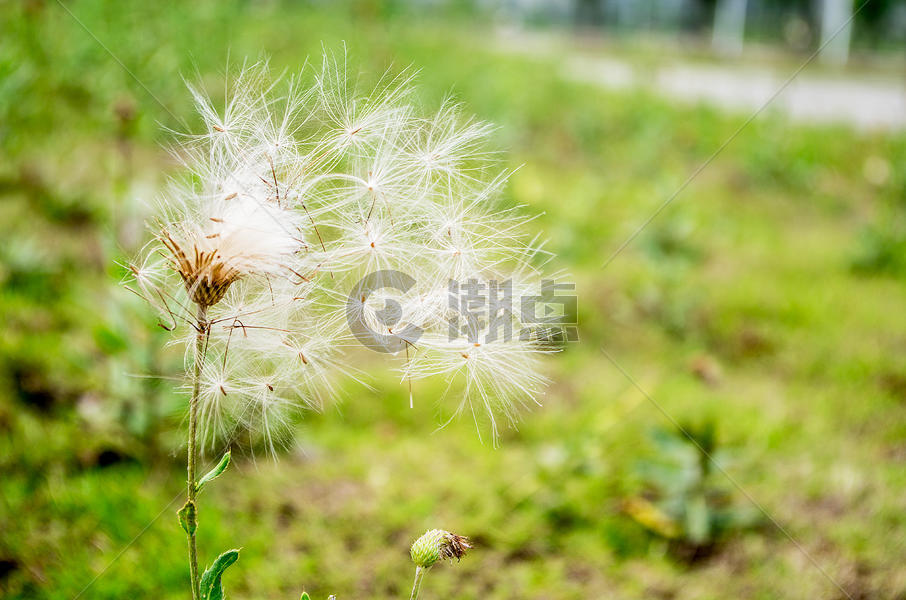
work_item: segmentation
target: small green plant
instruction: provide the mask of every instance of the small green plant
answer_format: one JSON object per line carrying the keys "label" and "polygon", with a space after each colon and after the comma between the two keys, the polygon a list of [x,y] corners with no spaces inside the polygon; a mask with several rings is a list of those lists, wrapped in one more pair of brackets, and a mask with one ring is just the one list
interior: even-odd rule
{"label": "small green plant", "polygon": [[[312,600],[307,592],[303,592],[300,598],[300,600]],[[332,595],[330,595],[327,600],[336,600],[336,596]]]}
{"label": "small green plant", "polygon": [[680,430],[657,430],[650,436],[657,453],[655,458],[639,462],[637,473],[643,484],[642,494],[625,499],[623,509],[626,514],[654,535],[669,542],[669,549],[679,558],[692,562],[712,554],[719,543],[734,533],[755,526],[761,519],[756,511],[735,504],[730,492],[719,484],[718,478],[722,477],[714,465],[728,462],[728,452],[718,447],[715,426],[710,421],[700,426],[685,426]]}
{"label": "small green plant", "polygon": [[635,293],[637,307],[645,315],[660,325],[667,333],[680,339],[694,333],[700,317],[702,302],[696,286],[691,283],[693,271],[706,259],[706,250],[695,241],[695,221],[687,215],[681,214],[652,224],[651,229],[642,236],[640,242],[645,260],[645,275]]}
{"label": "small green plant", "polygon": [[851,267],[854,272],[866,275],[886,274],[891,275],[900,275],[906,272],[906,227],[897,225],[897,220],[895,216],[885,221],[864,228],[858,237],[858,242],[853,256],[851,260]]}
{"label": "small green plant", "polygon": [[415,573],[413,585],[409,600],[417,600],[423,579],[428,570],[437,563],[443,560],[455,558],[459,561],[472,546],[467,538],[442,530],[434,529],[428,531],[416,540],[411,547],[410,555],[415,566]]}

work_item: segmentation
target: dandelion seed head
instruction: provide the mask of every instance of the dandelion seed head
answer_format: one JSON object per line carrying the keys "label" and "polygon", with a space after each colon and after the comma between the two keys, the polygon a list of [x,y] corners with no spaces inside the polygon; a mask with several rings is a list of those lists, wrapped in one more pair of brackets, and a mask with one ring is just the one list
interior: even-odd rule
{"label": "dandelion seed head", "polygon": [[[546,384],[539,367],[541,350],[537,343],[517,337],[475,344],[471,338],[489,334],[476,324],[464,339],[449,339],[449,322],[460,315],[448,302],[449,280],[513,280],[514,289],[533,290],[539,275],[538,247],[523,238],[527,218],[520,209],[500,201],[508,174],[500,169],[498,153],[486,149],[491,125],[463,116],[460,106],[447,99],[433,115],[422,116],[412,100],[412,71],[382,78],[374,88],[364,90],[336,57],[326,54],[317,73],[273,80],[266,63],[246,66],[228,81],[225,97],[215,102],[200,88],[189,87],[204,126],[202,133],[182,135],[172,151],[185,168],[161,198],[157,217],[149,224],[154,240],[129,267],[132,289],[156,309],[167,329],[177,329],[176,343],[186,343],[187,368],[194,358],[189,346],[202,334],[206,354],[199,385],[201,426],[209,449],[245,434],[272,452],[291,433],[297,408],[318,408],[338,393],[338,380],[360,378],[354,367],[357,343],[346,320],[355,317],[377,333],[398,336],[389,357],[403,378],[445,377],[451,381],[450,395],[459,394],[456,411],[487,412],[495,436],[498,416],[513,422],[518,407],[536,400]],[[408,274],[415,283],[401,290],[370,290],[360,298],[348,298],[360,278],[381,269]],[[511,324],[517,333],[522,323],[513,315]]]}

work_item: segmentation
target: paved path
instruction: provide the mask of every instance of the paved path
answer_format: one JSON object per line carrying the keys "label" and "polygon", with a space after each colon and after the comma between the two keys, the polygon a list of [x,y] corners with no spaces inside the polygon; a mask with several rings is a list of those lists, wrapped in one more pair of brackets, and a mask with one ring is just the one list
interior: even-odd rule
{"label": "paved path", "polygon": [[[792,72],[782,72],[763,67],[736,67],[729,65],[705,65],[679,61],[643,70],[627,61],[616,58],[566,51],[562,70],[566,77],[611,89],[644,88],[651,89],[671,98],[691,102],[704,102],[729,110],[750,113],[761,107],[782,85]],[[842,75],[838,77],[813,75],[804,71],[771,104],[769,110],[781,110],[795,121],[848,124],[860,130],[906,130],[906,81]],[[507,51],[537,55],[552,55],[563,52],[563,48],[549,38],[523,33],[508,32],[500,35],[500,46]]]}

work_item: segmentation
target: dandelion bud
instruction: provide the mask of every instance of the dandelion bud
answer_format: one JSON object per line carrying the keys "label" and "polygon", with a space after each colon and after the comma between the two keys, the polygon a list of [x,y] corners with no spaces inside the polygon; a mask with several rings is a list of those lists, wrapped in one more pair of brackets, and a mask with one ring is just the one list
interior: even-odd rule
{"label": "dandelion bud", "polygon": [[426,568],[430,567],[440,560],[440,545],[442,542],[444,531],[434,529],[428,531],[414,542],[411,548],[410,553],[412,559],[416,566]]}
{"label": "dandelion bud", "polygon": [[439,561],[451,558],[459,559],[472,547],[467,538],[443,530],[435,529],[428,531],[415,541],[411,548],[410,554],[413,561],[418,567],[429,568]]}

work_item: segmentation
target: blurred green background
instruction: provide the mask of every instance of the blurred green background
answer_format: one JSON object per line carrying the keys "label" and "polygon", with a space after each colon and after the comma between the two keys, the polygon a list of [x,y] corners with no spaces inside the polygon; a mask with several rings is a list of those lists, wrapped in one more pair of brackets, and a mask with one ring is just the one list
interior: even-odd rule
{"label": "blurred green background", "polygon": [[[443,381],[418,385],[414,410],[392,374],[375,367],[372,392],[352,384],[323,414],[306,414],[293,445],[277,461],[245,454],[205,496],[199,532],[203,563],[230,546],[244,549],[224,580],[231,598],[297,598],[304,588],[315,598],[404,598],[412,581],[407,545],[427,528],[440,527],[472,537],[478,547],[460,563],[431,570],[423,598],[906,598],[906,135],[900,130],[794,123],[782,111],[768,110],[750,125],[604,270],[604,261],[748,116],[678,101],[644,85],[610,89],[565,75],[563,66],[577,56],[614,57],[644,72],[679,57],[694,64],[754,65],[790,74],[811,49],[768,46],[723,64],[692,38],[589,31],[536,46],[502,31],[496,14],[464,2],[434,6],[371,2],[66,2],[4,0],[0,9],[0,593],[7,598],[186,598],[185,539],[175,519],[185,475],[180,436],[184,398],[174,392],[182,356],[143,305],[118,286],[122,262],[143,243],[146,208],[174,167],[162,146],[194,119],[183,77],[217,86],[229,61],[269,56],[276,70],[295,70],[325,49],[347,52],[367,83],[386,71],[417,67],[420,100],[430,108],[451,91],[473,114],[501,125],[495,139],[516,171],[506,199],[542,216],[532,223],[579,285],[579,339],[545,365],[554,382],[542,404],[502,437],[499,450],[480,442],[469,418],[438,430]],[[849,68],[809,68],[843,82],[857,75],[903,82],[903,57],[869,41],[861,20]],[[601,347],[720,464],[719,470],[601,353]]]}

